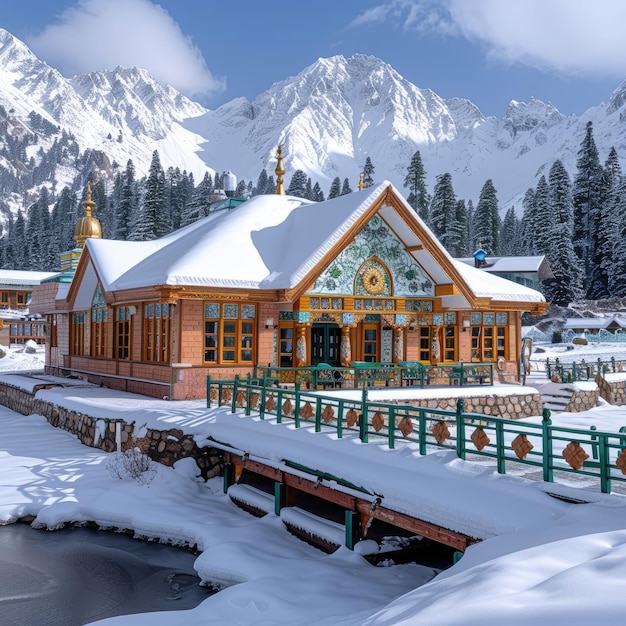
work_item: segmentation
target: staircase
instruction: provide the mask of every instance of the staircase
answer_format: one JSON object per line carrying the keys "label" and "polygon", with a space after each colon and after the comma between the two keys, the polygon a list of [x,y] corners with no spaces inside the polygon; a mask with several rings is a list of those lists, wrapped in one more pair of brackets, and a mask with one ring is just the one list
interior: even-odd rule
{"label": "staircase", "polygon": [[568,383],[555,383],[547,379],[545,372],[533,372],[527,376],[526,385],[536,388],[541,397],[544,408],[550,409],[551,413],[559,413],[564,412],[572,397],[574,390]]}

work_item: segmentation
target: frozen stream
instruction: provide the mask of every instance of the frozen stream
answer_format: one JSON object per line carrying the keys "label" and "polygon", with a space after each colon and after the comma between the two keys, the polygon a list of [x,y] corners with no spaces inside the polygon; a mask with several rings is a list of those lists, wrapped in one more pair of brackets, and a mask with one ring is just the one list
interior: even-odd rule
{"label": "frozen stream", "polygon": [[115,615],[194,608],[213,591],[201,586],[193,568],[195,556],[190,552],[168,546],[135,540],[128,536],[85,528],[74,528],[55,531],[35,530],[26,524],[19,523],[0,527],[0,624],[10,626],[76,626]]}

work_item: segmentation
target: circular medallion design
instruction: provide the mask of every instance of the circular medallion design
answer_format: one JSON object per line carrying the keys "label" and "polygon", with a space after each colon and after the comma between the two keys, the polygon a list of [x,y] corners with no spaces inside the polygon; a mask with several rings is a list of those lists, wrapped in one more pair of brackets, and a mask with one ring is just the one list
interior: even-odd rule
{"label": "circular medallion design", "polygon": [[374,267],[370,267],[365,270],[362,276],[362,283],[365,290],[372,295],[376,295],[382,293],[385,289],[385,278],[382,272],[378,269]]}

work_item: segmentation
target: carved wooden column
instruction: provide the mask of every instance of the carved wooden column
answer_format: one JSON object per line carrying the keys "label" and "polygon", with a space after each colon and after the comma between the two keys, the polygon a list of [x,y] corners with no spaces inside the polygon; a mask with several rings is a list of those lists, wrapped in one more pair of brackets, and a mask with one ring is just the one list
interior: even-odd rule
{"label": "carved wooden column", "polygon": [[404,327],[399,325],[393,326],[393,362],[397,363],[397,362],[405,360],[404,357]]}
{"label": "carved wooden column", "polygon": [[340,364],[344,367],[349,367],[352,361],[351,350],[351,340],[350,335],[351,325],[345,325],[341,327]]}
{"label": "carved wooden column", "polygon": [[296,327],[297,338],[296,345],[296,362],[298,367],[303,367],[307,365],[307,350],[306,333],[307,325],[303,324],[298,324]]}

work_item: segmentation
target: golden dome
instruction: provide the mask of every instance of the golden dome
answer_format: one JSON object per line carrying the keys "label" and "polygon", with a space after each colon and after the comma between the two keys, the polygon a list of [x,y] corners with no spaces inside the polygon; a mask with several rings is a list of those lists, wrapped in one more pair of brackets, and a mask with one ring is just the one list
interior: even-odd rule
{"label": "golden dome", "polygon": [[74,238],[78,247],[83,247],[87,238],[102,238],[101,226],[99,220],[92,216],[92,208],[97,205],[91,199],[91,181],[87,185],[87,199],[83,203],[85,210],[85,216],[79,219],[76,225],[74,233]]}

